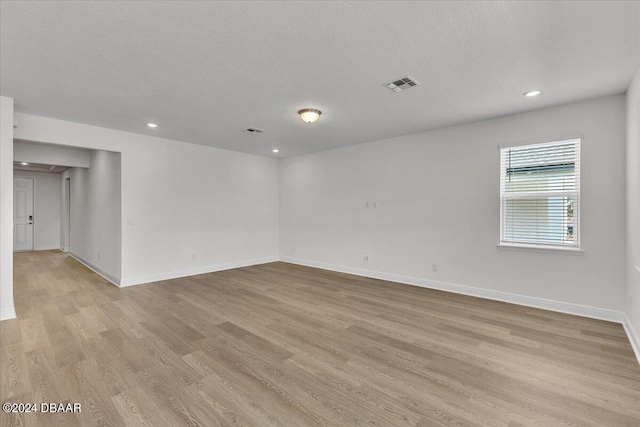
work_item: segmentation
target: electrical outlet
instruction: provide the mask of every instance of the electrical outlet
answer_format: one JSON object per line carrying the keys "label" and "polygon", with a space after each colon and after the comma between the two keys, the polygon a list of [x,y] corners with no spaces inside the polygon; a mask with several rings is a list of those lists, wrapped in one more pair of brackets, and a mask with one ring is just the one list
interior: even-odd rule
{"label": "electrical outlet", "polygon": [[127,225],[130,226],[135,226],[136,224],[136,220],[131,218],[127,219]]}
{"label": "electrical outlet", "polygon": [[438,272],[438,265],[436,264],[432,264],[432,271],[434,272]]}
{"label": "electrical outlet", "polygon": [[295,247],[293,246],[291,246],[291,252],[295,252]]}
{"label": "electrical outlet", "polygon": [[364,255],[364,261],[367,262],[369,261],[369,257],[368,255]]}
{"label": "electrical outlet", "polygon": [[99,261],[101,258],[101,253],[98,252],[97,257]]}
{"label": "electrical outlet", "polygon": [[195,261],[196,259],[196,254],[194,254],[196,253],[192,254],[192,261]]}

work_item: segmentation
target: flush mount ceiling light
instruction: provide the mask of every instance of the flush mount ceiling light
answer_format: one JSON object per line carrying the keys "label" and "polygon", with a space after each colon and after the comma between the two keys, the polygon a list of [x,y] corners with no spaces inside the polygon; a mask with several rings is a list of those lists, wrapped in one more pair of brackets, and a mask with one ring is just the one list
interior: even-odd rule
{"label": "flush mount ceiling light", "polygon": [[540,90],[532,90],[524,93],[524,96],[527,97],[534,97],[539,95],[543,92]]}
{"label": "flush mount ceiling light", "polygon": [[316,122],[321,114],[321,111],[316,109],[306,108],[308,109],[303,109],[299,111],[298,112],[298,113],[304,122],[308,123],[312,123]]}
{"label": "flush mount ceiling light", "polygon": [[278,153],[279,151],[279,149],[273,149],[272,152],[274,153]]}
{"label": "flush mount ceiling light", "polygon": [[30,164],[26,162],[21,162],[21,165],[25,165],[25,166]]}
{"label": "flush mount ceiling light", "polygon": [[151,128],[157,128],[158,126],[157,124],[153,123],[147,123],[147,126]]}

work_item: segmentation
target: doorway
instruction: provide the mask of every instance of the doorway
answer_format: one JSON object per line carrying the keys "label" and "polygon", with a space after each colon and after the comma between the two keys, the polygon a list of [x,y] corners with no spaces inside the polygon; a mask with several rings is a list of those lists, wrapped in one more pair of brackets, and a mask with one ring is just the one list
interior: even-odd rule
{"label": "doorway", "polygon": [[64,193],[63,208],[63,213],[62,222],[63,236],[62,248],[63,252],[70,252],[71,244],[70,236],[71,228],[71,189],[70,178],[65,178],[64,180],[63,195]]}
{"label": "doorway", "polygon": [[14,244],[13,251],[32,251],[34,248],[34,178],[14,177]]}

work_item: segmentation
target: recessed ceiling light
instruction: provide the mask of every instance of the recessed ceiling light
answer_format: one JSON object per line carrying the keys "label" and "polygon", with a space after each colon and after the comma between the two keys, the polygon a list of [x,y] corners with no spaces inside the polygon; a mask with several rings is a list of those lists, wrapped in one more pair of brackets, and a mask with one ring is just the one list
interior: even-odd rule
{"label": "recessed ceiling light", "polygon": [[273,149],[272,152],[274,153],[278,153],[279,151],[279,149]]}
{"label": "recessed ceiling light", "polygon": [[316,109],[306,108],[308,109],[303,109],[299,111],[298,112],[298,113],[304,122],[308,123],[312,123],[316,122],[321,114],[321,111]]}
{"label": "recessed ceiling light", "polygon": [[21,162],[21,165],[29,165],[29,163],[25,162]]}
{"label": "recessed ceiling light", "polygon": [[158,126],[157,124],[153,123],[147,123],[147,126],[151,128],[157,128]]}
{"label": "recessed ceiling light", "polygon": [[540,90],[530,90],[532,91],[525,92],[524,95],[526,97],[534,97],[539,95],[543,92]]}

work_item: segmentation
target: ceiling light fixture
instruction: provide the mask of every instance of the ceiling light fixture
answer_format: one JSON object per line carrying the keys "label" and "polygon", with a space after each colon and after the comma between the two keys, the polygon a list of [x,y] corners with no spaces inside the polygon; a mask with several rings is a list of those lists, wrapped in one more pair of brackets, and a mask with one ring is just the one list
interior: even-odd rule
{"label": "ceiling light fixture", "polygon": [[21,162],[21,165],[25,165],[25,166],[30,164],[26,162]]}
{"label": "ceiling light fixture", "polygon": [[272,152],[274,153],[278,153],[279,151],[279,149],[273,149]]}
{"label": "ceiling light fixture", "polygon": [[312,123],[316,122],[321,114],[321,111],[316,109],[306,108],[308,109],[303,109],[299,111],[298,112],[298,113],[304,122],[308,123]]}
{"label": "ceiling light fixture", "polygon": [[540,90],[530,90],[532,91],[525,92],[524,95],[526,97],[534,97],[539,95],[543,92]]}
{"label": "ceiling light fixture", "polygon": [[147,126],[151,128],[157,128],[158,126],[157,124],[153,123],[147,123]]}

